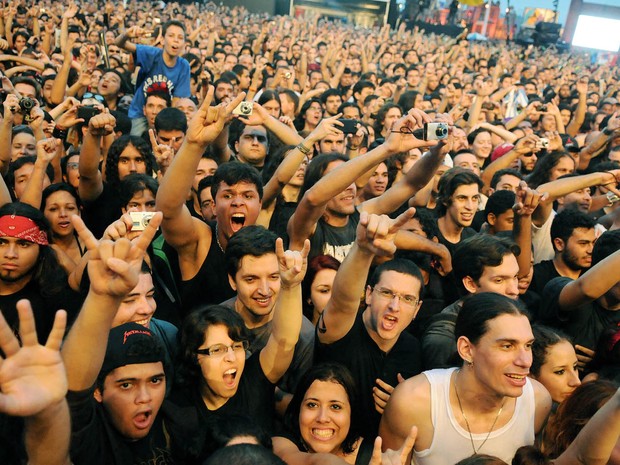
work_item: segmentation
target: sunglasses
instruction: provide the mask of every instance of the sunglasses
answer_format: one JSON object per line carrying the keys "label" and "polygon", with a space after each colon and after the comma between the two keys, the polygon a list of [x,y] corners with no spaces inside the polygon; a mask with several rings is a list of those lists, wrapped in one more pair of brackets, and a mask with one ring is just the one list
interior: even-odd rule
{"label": "sunglasses", "polygon": [[101,103],[104,103],[105,101],[104,97],[99,94],[91,93],[92,92],[87,92],[82,96],[82,100],[89,99],[94,99]]}

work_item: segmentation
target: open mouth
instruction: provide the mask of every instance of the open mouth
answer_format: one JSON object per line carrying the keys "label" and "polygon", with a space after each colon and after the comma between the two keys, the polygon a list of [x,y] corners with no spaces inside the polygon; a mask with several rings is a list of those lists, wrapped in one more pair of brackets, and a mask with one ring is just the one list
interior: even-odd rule
{"label": "open mouth", "polygon": [[232,215],[231,220],[231,229],[235,232],[239,231],[244,225],[245,223],[245,215],[241,213],[236,213]]}
{"label": "open mouth", "polygon": [[136,323],[142,326],[147,327],[149,326],[150,318],[145,318],[147,319],[143,319],[134,321],[134,323]]}
{"label": "open mouth", "polygon": [[139,429],[145,429],[149,427],[151,423],[152,412],[150,410],[148,411],[142,412],[136,415],[133,419],[134,425]]}
{"label": "open mouth", "polygon": [[385,315],[383,319],[383,325],[384,329],[389,330],[393,329],[396,325],[398,322],[398,318],[392,315]]}
{"label": "open mouth", "polygon": [[233,368],[224,372],[224,376],[223,376],[225,384],[229,387],[233,387],[235,384],[236,377],[237,373],[237,369]]}

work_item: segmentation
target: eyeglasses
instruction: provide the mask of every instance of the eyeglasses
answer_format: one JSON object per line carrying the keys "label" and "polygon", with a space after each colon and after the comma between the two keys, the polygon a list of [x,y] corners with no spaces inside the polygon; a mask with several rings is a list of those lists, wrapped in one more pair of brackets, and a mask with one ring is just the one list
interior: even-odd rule
{"label": "eyeglasses", "polygon": [[373,288],[373,291],[376,291],[379,296],[390,301],[397,297],[402,305],[413,307],[417,304],[419,300],[417,297],[410,295],[404,295],[396,293],[389,289],[383,288]]}
{"label": "eyeglasses", "polygon": [[67,163],[67,169],[70,169],[74,170],[79,168],[79,163],[77,162],[71,162]]}
{"label": "eyeglasses", "polygon": [[104,97],[99,94],[95,94],[90,92],[87,92],[83,95],[82,100],[89,99],[94,99],[101,103],[104,103],[105,101]]}
{"label": "eyeglasses", "polygon": [[247,351],[249,347],[249,343],[246,339],[245,341],[236,341],[230,346],[223,344],[216,344],[204,349],[197,349],[195,354],[206,355],[213,357],[222,357],[228,353],[231,349],[235,353],[241,353]]}

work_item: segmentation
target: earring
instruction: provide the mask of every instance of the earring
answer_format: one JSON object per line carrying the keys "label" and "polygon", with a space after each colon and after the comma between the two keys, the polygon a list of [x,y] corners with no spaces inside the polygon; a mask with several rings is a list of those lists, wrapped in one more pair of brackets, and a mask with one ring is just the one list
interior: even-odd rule
{"label": "earring", "polygon": [[472,368],[474,365],[473,361],[469,361],[468,359],[467,363],[468,367]]}

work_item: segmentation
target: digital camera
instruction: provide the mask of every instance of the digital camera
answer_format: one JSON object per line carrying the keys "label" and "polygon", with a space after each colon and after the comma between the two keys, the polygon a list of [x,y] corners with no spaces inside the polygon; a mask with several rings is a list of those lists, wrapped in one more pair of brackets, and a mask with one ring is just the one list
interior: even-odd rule
{"label": "digital camera", "polygon": [[155,214],[155,212],[129,212],[132,222],[132,226],[131,231],[144,231],[150,222],[152,218]]}
{"label": "digital camera", "polygon": [[232,112],[234,115],[247,116],[251,115],[253,112],[253,106],[252,102],[246,102],[244,101],[239,104]]}
{"label": "digital camera", "polygon": [[437,123],[425,123],[422,136],[423,140],[442,140],[448,137],[449,132],[449,128],[447,123],[439,122]]}

